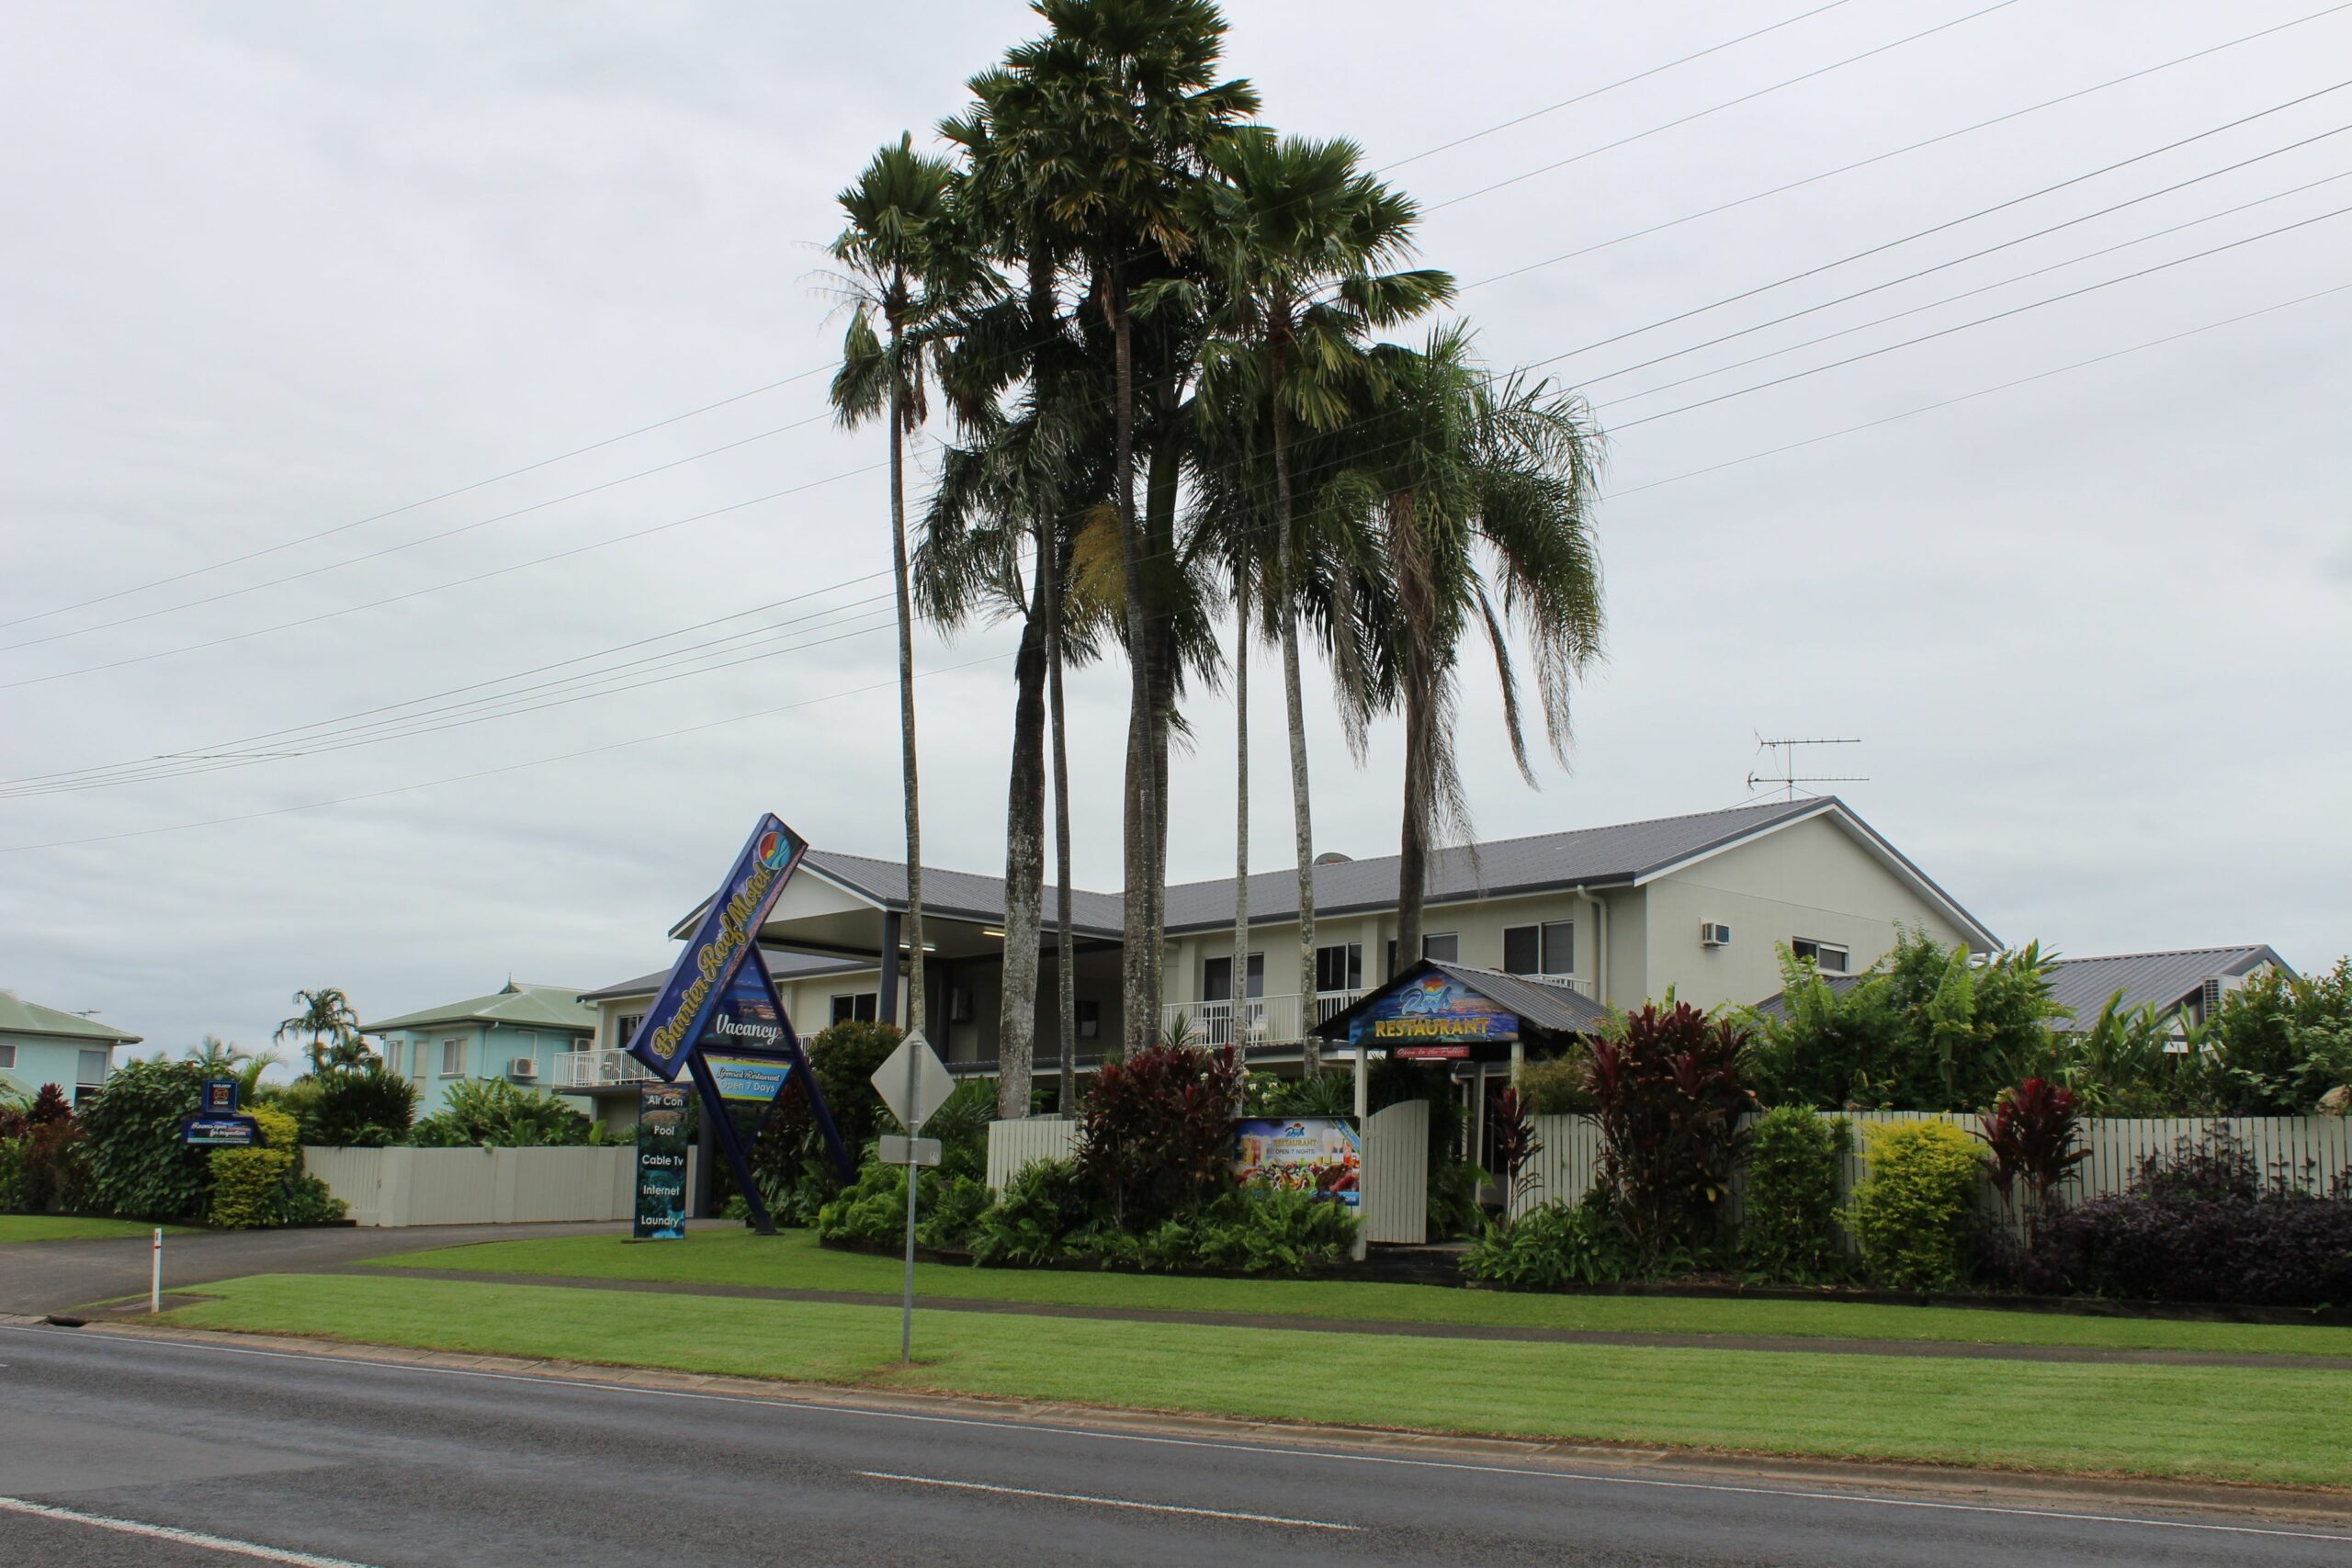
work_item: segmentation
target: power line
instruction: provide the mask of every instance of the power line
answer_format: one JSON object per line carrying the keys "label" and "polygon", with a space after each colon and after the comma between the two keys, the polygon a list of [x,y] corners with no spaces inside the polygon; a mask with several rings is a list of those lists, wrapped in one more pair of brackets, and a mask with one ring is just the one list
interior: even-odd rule
{"label": "power line", "polygon": [[1999,321],[2305,228],[2352,212],[2350,205],[2130,273],[2083,287],[1834,361],[1710,397],[1613,426],[1616,433],[1731,400]]}
{"label": "power line", "polygon": [[[379,798],[488,777],[705,731],[831,700],[893,687],[895,678],[842,692],[591,748],[362,794],[238,815],[71,840],[0,847],[0,853],[17,853],[129,840],[245,821]],[[2158,347],[2351,290],[2352,283],[2346,283],[2204,324],[1812,437],[1749,454],[1611,492],[1621,498],[1866,431]],[[1002,653],[922,673],[922,678],[968,669],[1011,657]]]}
{"label": "power line", "polygon": [[1758,192],[1462,285],[1462,293],[1592,254],[1916,152],[2185,64],[2351,8],[2352,0],[2341,0],[2321,10],[1968,125]]}
{"label": "power line", "polygon": [[1573,155],[1434,204],[1428,210],[1434,211],[1481,197],[1659,133],[1683,126],[1987,16],[2017,4],[2018,0],[1996,0],[1995,4],[1840,60]]}
{"label": "power line", "polygon": [[[184,609],[242,595],[274,586],[277,586],[466,533],[492,524],[543,509],[667,470],[792,430],[827,419],[831,415],[822,413],[758,433],[755,434],[560,496],[551,499],[387,547],[199,599],[186,601],[179,604],[160,607],[135,615],[125,616],[110,622],[105,622],[44,637],[39,638],[31,638],[15,644],[0,645],[0,652],[56,641],[120,626]],[[2165,69],[2170,68],[2271,34],[2333,13],[2352,6],[2352,0],[2341,0],[2339,4],[2288,22],[2276,25],[2273,28],[2263,29],[2141,70],[2110,79],[2109,81],[2060,96],[2031,107],[1980,122],[1969,128],[1963,128],[1962,130],[1944,133],[1942,135],[1910,144],[1908,146],[1775,188],[1774,190],[1759,193],[1757,196],[1740,198],[1737,202],[1726,203],[1696,214],[1686,215],[1684,218],[1669,220],[1668,222],[1659,225],[1653,225],[1649,229],[1635,231],[1634,234],[1621,236],[1527,266],[1502,273],[1466,286],[1465,288],[1475,288],[1523,274],[1524,272],[1573,258],[1574,257],[1590,253],[1601,248],[1830,176],[2012,118],[2080,96],[2086,96],[2089,93],[2104,90],[2104,89]],[[376,516],[321,532],[313,536],[307,536],[303,540],[288,541],[288,545],[275,546],[233,558],[232,560],[193,570],[175,575],[174,577],[157,580],[138,589],[128,589],[107,595],[103,595],[98,598],[84,602],[85,604],[102,602],[141,591],[145,588],[164,585],[169,581],[178,581],[190,576],[200,575],[219,568],[219,567],[262,556],[294,544],[298,544],[357,526],[361,524],[397,514],[428,503],[431,500],[439,500],[499,481],[498,479],[508,478],[563,460],[567,457],[592,451],[662,426],[735,402],[762,391],[773,389],[788,382],[807,378],[808,377],[813,376],[827,369],[822,364],[794,376],[727,399],[720,400],[703,407],[639,428],[638,430],[606,439],[575,450],[573,452],[510,471],[508,474],[476,482],[445,493],[442,496],[428,498],[428,501],[410,503],[375,515]],[[1739,98],[1735,98],[1697,112],[1697,113],[1675,123],[1687,123],[1690,118],[1702,118],[1718,110],[1762,95],[1765,92],[1777,91],[1781,88],[1869,57],[1871,54],[1883,52],[1884,51],[1960,24],[1992,11],[2003,8],[2005,6],[2016,3],[2016,0],[2001,0],[2001,4],[1971,14],[1967,16],[1894,41],[1893,44],[1883,45],[1864,53],[1782,82]],[[1551,107],[1565,107],[1570,103],[1579,102],[1708,53],[1729,47],[1731,44],[1746,40],[1759,34],[1751,33],[1713,47],[1713,49],[1699,51],[1699,54],[1682,57],[1681,59],[1590,90],[1584,95],[1579,96],[1578,97],[1567,99]],[[187,645],[185,648],[142,656],[140,659],[86,667],[85,670],[70,671],[34,679],[33,681],[0,683],[0,690],[12,689],[15,686],[66,677],[74,674],[119,668],[123,663],[141,662],[157,657],[167,657],[179,651],[190,651],[217,645],[222,640],[235,640],[234,638],[199,642],[192,645]],[[1627,141],[1638,140],[1641,137],[1654,132],[1646,131],[1595,149],[1589,149],[1565,162],[1575,162],[1596,153],[1611,150],[1613,147],[1623,145]],[[0,626],[22,624],[24,622],[46,617],[71,608],[82,607],[80,605],[65,606],[32,615],[0,623]],[[1476,137],[1488,133],[1485,131],[1473,133],[1472,137],[1458,139],[1456,142],[1444,144],[1385,166],[1388,169],[1427,155],[1429,152],[1442,151],[1444,146],[1458,144],[1458,141],[1476,139]],[[1483,191],[1468,192],[1465,196],[1450,198],[1447,202],[1437,204],[1440,207],[1448,206],[1484,193]],[[1820,10],[1826,10],[1832,6],[1818,7],[1815,11],[1800,14],[1800,16],[1787,19],[1787,22],[1774,24],[1774,27],[1788,25],[1788,22],[1804,19],[1805,17],[1816,15]],[[281,627],[263,628],[261,631],[243,635],[264,635],[266,631],[301,626],[310,621],[285,623]],[[354,607],[353,609],[371,608],[384,603],[390,603],[391,600],[382,600]],[[537,565],[555,558],[561,558],[560,556],[539,558],[537,560],[522,564]],[[479,578],[459,579],[447,586],[461,586]],[[1702,307],[1702,310],[1712,310],[1731,300],[1718,301],[1713,305]],[[1652,326],[1669,324],[1670,321],[1680,318],[1668,318],[1667,321],[1652,323]],[[2031,199],[2031,195],[2048,194],[2047,190],[2031,194],[2018,200]],[[1586,349],[1602,344],[1587,344],[1584,349],[1570,351],[1572,353],[1585,352]],[[1501,122],[1506,126],[1519,122],[1519,120]],[[1635,329],[1636,332],[1651,330],[1650,327]],[[1533,112],[1537,115],[1550,111],[1547,109]],[[1533,115],[1519,117],[1522,120],[1529,118],[1533,118]],[[1551,360],[1537,361],[1536,364],[1551,363]],[[871,471],[870,468],[859,470],[853,470],[858,472]],[[346,611],[333,612],[337,615],[349,612]],[[1967,219],[1955,220],[1956,222],[1967,221]],[[1890,242],[1890,244],[1901,243],[1903,241]],[[1794,281],[1794,278],[1783,279],[1781,282]],[[2163,148],[2157,150],[2158,152],[2172,149]],[[1766,288],[1778,287],[1778,284],[1767,285]],[[1652,128],[1655,130],[1668,129],[1669,127]],[[1616,341],[1616,339],[1603,340],[1603,343]],[[2094,171],[2094,175],[2109,171]],[[2078,176],[2078,178],[2088,178],[2094,175]],[[1758,31],[1770,31],[1772,27]],[[1828,265],[1843,265],[1838,263],[1826,264]],[[1734,300],[1747,296],[1735,296]],[[1982,213],[1973,214],[1971,217],[1982,216]],[[1529,176],[1515,176],[1514,180]],[[1555,355],[1554,360],[1566,355]],[[2154,153],[2143,154],[2143,156],[2154,156]],[[1499,186],[1489,186],[1487,189],[1499,188]],[[622,542],[621,539],[606,542]],[[1809,276],[1808,274],[1797,275],[1798,276]],[[2229,125],[2219,129],[2230,129]],[[1548,167],[1557,167],[1559,164],[1550,165]],[[1542,170],[1533,171],[1533,173],[1542,173]],[[1504,184],[1513,183],[1512,181],[1502,182]],[[1502,126],[1488,129],[1501,129]],[[2060,187],[2048,187],[2048,189],[2061,188]],[[1846,260],[1858,259],[1858,258],[1845,258]],[[1936,231],[1925,231],[1923,233]],[[2212,134],[2217,132],[2210,132],[2205,134]],[[1838,0],[1838,3],[1843,3],[1843,0]],[[1862,253],[1862,254],[1867,254],[1871,253]],[[1633,333],[1620,335],[1634,335]],[[313,617],[316,618],[327,618],[327,617]],[[1529,367],[1522,367],[1521,368],[1527,368]],[[2275,111],[2264,111],[2264,112],[2275,112]],[[848,476],[837,476],[837,477],[848,477]]]}

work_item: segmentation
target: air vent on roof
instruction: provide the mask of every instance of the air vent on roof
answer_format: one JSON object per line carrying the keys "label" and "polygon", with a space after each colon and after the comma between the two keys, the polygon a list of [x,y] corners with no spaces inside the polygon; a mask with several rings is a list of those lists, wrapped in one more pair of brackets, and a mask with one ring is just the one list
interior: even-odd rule
{"label": "air vent on roof", "polygon": [[1319,866],[1351,863],[1352,857],[1338,852],[1326,852],[1316,856],[1313,864]]}

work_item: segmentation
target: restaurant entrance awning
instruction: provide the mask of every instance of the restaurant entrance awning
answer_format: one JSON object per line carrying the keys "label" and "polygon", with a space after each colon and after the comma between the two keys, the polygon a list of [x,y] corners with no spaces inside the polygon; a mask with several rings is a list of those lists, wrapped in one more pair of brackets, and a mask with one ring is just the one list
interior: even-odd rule
{"label": "restaurant entrance awning", "polygon": [[1403,1060],[1498,1063],[1530,1047],[1547,1053],[1595,1033],[1607,1018],[1606,1009],[1566,984],[1424,958],[1316,1028],[1319,1037]]}

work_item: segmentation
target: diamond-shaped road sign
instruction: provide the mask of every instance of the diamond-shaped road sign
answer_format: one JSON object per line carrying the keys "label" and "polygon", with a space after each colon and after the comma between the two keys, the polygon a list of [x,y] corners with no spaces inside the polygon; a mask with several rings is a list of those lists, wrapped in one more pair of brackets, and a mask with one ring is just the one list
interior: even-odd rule
{"label": "diamond-shaped road sign", "polygon": [[870,1080],[877,1093],[910,1134],[918,1133],[925,1121],[950,1095],[956,1085],[920,1030],[910,1032],[899,1046],[872,1076]]}

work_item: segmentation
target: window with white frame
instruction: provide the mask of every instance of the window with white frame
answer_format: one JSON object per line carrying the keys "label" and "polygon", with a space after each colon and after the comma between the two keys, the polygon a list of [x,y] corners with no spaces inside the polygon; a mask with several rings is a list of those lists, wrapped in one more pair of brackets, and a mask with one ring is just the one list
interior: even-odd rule
{"label": "window with white frame", "polygon": [[17,1066],[17,1046],[11,1043],[0,1043],[0,1070],[13,1069]]}
{"label": "window with white frame", "polygon": [[[1233,959],[1228,955],[1204,959],[1203,966],[1202,998],[1205,1001],[1216,1002],[1233,1000]],[[1248,976],[1248,995],[1254,998],[1264,997],[1264,953],[1252,952],[1249,956]]]}
{"label": "window with white frame", "polygon": [[1505,928],[1503,934],[1503,967],[1507,973],[1544,976],[1568,976],[1574,974],[1574,921],[1557,921]]}
{"label": "window with white frame", "polygon": [[441,1058],[440,1076],[444,1077],[462,1077],[466,1070],[466,1042],[460,1038],[444,1039],[441,1044]]}
{"label": "window with white frame", "polygon": [[[1445,962],[1458,962],[1459,947],[1458,932],[1424,933],[1421,957]],[[1386,975],[1393,979],[1399,971],[1397,941],[1391,939],[1385,943]]]}
{"label": "window with white frame", "polygon": [[634,1037],[643,1021],[643,1015],[622,1015],[616,1019],[614,1037],[611,1043],[614,1049],[626,1049]]}
{"label": "window with white frame", "polygon": [[109,1068],[109,1051],[103,1049],[85,1049],[78,1052],[77,1086],[101,1086],[107,1078]]}
{"label": "window with white frame", "polygon": [[1849,968],[1849,950],[1845,946],[1805,938],[1793,938],[1791,943],[1792,952],[1798,960],[1811,963],[1822,973],[1841,974],[1848,973]]}

